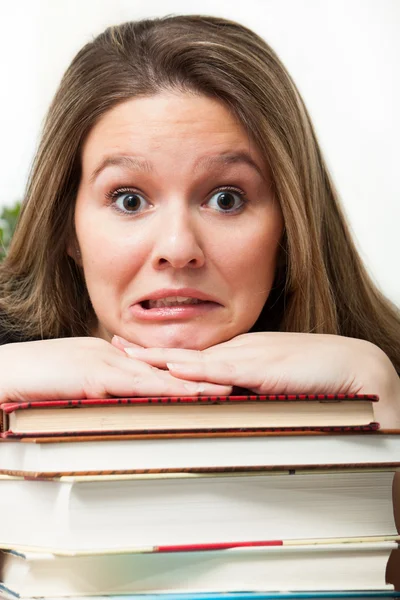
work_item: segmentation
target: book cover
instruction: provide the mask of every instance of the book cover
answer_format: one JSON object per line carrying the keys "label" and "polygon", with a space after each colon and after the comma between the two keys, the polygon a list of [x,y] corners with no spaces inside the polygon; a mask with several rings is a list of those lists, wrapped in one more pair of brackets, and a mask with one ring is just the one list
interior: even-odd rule
{"label": "book cover", "polygon": [[24,556],[30,554],[58,557],[110,556],[115,555],[133,554],[199,552],[219,552],[223,550],[252,550],[282,547],[306,551],[313,549],[318,550],[335,549],[352,548],[371,549],[386,545],[394,550],[400,547],[400,535],[394,536],[380,536],[337,538],[315,538],[297,539],[240,541],[224,542],[208,544],[193,544],[158,546],[138,547],[133,546],[128,548],[120,549],[101,548],[89,551],[81,550],[69,550],[36,546],[6,546],[0,543],[0,552]]}

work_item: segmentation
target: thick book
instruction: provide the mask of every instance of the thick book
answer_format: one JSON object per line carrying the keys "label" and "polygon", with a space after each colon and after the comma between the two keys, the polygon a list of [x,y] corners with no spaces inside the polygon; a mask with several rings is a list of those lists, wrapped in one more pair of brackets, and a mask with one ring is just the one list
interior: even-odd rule
{"label": "thick book", "polygon": [[394,471],[370,471],[301,473],[293,471],[287,473],[193,474],[82,477],[27,481],[22,478],[0,476],[0,513],[5,515],[0,530],[0,546],[4,548],[15,547],[36,547],[39,540],[42,547],[63,550],[72,549],[91,552],[98,550],[151,549],[156,546],[211,544],[266,540],[303,540],[313,538],[342,538],[397,535],[392,498]]}
{"label": "thick book", "polygon": [[184,431],[240,430],[244,431],[284,429],[288,428],[329,430],[350,427],[356,429],[376,430],[380,426],[374,421],[373,404],[379,400],[376,395],[349,395],[339,394],[301,395],[252,395],[244,396],[128,398],[93,399],[54,401],[38,401],[2,404],[0,408],[0,427],[3,437],[60,434],[127,432]]}
{"label": "thick book", "polygon": [[372,542],[312,545],[252,547],[200,552],[138,553],[124,553],[60,556],[46,553],[6,551],[0,552],[3,586],[18,597],[23,598],[27,596],[50,597],[102,594],[177,592],[195,593],[251,591],[272,592],[289,589],[293,591],[374,590],[389,590],[394,588],[385,581],[386,566],[392,551],[398,547],[396,542]]}
{"label": "thick book", "polygon": [[0,442],[0,474],[53,478],[68,475],[125,474],[141,472],[185,472],[230,471],[271,470],[357,468],[371,469],[376,468],[400,467],[400,431],[380,431],[356,433],[287,432],[283,433],[263,432],[175,433],[138,434],[101,436],[52,437],[36,438],[32,437],[9,438]]}

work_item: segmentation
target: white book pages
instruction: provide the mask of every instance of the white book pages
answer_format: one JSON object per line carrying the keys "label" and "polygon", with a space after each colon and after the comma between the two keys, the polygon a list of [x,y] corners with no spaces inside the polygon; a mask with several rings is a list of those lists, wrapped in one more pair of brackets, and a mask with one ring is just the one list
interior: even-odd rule
{"label": "white book pages", "polygon": [[351,472],[284,475],[270,475],[210,476],[118,479],[76,480],[25,481],[21,479],[0,478],[0,511],[9,517],[2,521],[0,540],[2,546],[41,546],[45,548],[84,549],[109,549],[178,544],[214,543],[242,541],[377,536],[397,534],[393,513],[392,498],[393,472]]}

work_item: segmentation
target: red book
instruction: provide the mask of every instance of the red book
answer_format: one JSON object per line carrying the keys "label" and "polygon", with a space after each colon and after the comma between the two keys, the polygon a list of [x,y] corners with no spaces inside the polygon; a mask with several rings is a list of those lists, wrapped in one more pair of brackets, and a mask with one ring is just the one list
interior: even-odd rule
{"label": "red book", "polygon": [[297,394],[281,395],[209,396],[126,398],[36,401],[4,404],[0,407],[1,437],[102,435],[166,433],[258,432],[317,431],[328,432],[355,431],[373,431],[380,427],[374,420],[373,405],[379,398],[374,395],[321,394],[315,395]]}

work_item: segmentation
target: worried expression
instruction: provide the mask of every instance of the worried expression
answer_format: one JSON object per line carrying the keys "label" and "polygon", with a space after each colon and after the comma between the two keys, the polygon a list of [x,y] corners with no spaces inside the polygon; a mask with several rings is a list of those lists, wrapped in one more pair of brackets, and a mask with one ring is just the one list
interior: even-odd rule
{"label": "worried expression", "polygon": [[114,334],[146,347],[173,347],[203,349],[248,331],[256,321],[269,294],[274,277],[278,249],[283,229],[280,207],[273,193],[268,166],[240,123],[222,102],[200,95],[166,92],[154,96],[130,99],[108,111],[92,129],[85,142],[82,153],[82,175],[76,201],[75,216],[76,241],[71,242],[68,252],[76,259],[76,246],[80,251],[80,262],[97,321],[93,334],[109,341]]}

